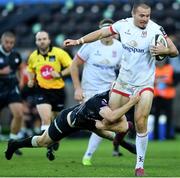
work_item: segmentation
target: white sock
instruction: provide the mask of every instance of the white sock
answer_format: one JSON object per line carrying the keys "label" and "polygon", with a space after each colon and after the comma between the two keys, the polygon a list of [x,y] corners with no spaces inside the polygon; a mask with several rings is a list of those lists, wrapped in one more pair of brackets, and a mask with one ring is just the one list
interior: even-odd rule
{"label": "white sock", "polygon": [[33,136],[31,142],[32,146],[34,147],[38,147],[38,143],[37,142],[38,136]]}
{"label": "white sock", "polygon": [[49,128],[49,125],[42,125],[41,127],[41,131],[44,131]]}
{"label": "white sock", "polygon": [[19,138],[17,134],[10,133],[9,138],[15,140],[17,140]]}
{"label": "white sock", "polygon": [[88,147],[84,155],[84,158],[91,158],[94,152],[95,152],[103,138],[101,137],[100,137],[94,133],[92,133],[89,140]]}
{"label": "white sock", "polygon": [[148,141],[148,134],[147,132],[145,133],[137,133],[136,138],[136,149],[137,153],[136,168],[135,166],[136,170],[138,168],[143,168],[144,164],[145,157]]}

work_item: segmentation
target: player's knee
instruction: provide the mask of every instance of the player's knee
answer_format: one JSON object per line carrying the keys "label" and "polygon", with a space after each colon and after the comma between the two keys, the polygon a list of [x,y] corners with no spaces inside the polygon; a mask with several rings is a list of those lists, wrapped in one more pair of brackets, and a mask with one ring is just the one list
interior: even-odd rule
{"label": "player's knee", "polygon": [[125,133],[129,130],[126,128],[122,128],[120,132],[123,133]]}
{"label": "player's knee", "polygon": [[23,113],[19,111],[18,112],[14,112],[13,114],[13,118],[18,121],[21,121],[23,118]]}
{"label": "player's knee", "polygon": [[126,133],[128,130],[128,125],[125,123],[123,124],[119,127],[119,132],[124,133]]}
{"label": "player's knee", "polygon": [[141,125],[145,123],[147,121],[148,115],[149,114],[141,113],[136,113],[135,117],[135,121],[137,125]]}
{"label": "player's knee", "polygon": [[137,119],[136,122],[136,130],[140,132],[144,132],[142,131],[146,130],[146,124],[144,119]]}

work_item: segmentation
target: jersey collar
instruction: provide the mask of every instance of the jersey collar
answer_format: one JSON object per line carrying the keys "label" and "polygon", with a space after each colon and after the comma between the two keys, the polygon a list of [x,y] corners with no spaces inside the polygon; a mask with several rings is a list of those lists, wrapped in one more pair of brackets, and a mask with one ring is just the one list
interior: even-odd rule
{"label": "jersey collar", "polygon": [[37,53],[38,55],[41,54],[43,56],[47,56],[50,51],[51,53],[53,46],[51,44],[48,51],[45,55],[44,53],[44,55],[40,53],[39,49],[37,49]]}

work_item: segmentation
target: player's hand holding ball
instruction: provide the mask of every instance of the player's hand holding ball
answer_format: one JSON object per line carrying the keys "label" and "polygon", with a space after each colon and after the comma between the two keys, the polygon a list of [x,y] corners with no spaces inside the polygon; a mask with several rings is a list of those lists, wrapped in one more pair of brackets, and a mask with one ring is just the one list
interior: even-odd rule
{"label": "player's hand holding ball", "polygon": [[167,53],[168,55],[169,49],[167,43],[167,42],[164,36],[160,34],[158,34],[154,37],[156,38],[153,38],[151,45],[150,50],[151,55],[155,57],[155,59],[159,61],[163,60],[166,56]]}

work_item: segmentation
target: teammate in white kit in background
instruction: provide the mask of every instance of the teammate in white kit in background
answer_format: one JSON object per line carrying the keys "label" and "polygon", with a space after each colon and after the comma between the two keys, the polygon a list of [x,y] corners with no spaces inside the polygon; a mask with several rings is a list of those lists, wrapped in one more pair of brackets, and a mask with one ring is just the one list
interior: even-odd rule
{"label": "teammate in white kit in background", "polygon": [[[64,41],[64,46],[71,46],[94,41],[114,34],[115,33],[119,33],[120,35],[124,53],[125,53],[125,57],[121,64],[121,69],[115,86],[111,95],[109,104],[112,110],[126,103],[129,99],[128,97],[138,91],[141,95],[140,101],[136,104],[135,109],[135,113],[134,117],[136,126],[136,131],[137,133],[136,138],[137,160],[136,158],[135,175],[138,176],[144,176],[144,160],[148,142],[147,121],[149,113],[150,112],[153,98],[154,77],[155,73],[155,59],[152,55],[168,55],[173,57],[178,55],[178,51],[174,44],[164,31],[162,27],[150,20],[151,9],[149,5],[145,3],[135,3],[132,12],[132,18],[127,18],[127,19],[118,21],[109,28],[101,29],[93,32],[77,40],[68,39]],[[166,38],[169,47],[166,47],[161,44],[157,46],[150,47],[151,41],[155,34],[163,34]]]}
{"label": "teammate in white kit in background", "polygon": [[[96,94],[98,94],[108,90],[112,87],[112,83],[115,81],[116,77],[115,68],[119,67],[122,56],[122,48],[121,43],[112,36],[91,43],[85,44],[80,48],[75,57],[71,66],[71,75],[73,82],[75,90],[74,96],[75,100],[82,102],[86,101],[90,98]],[[96,150],[102,139],[102,137],[100,137],[94,133],[90,136],[88,147],[82,160],[83,165],[91,166],[91,158],[93,154]],[[101,28],[109,26],[113,24],[113,21],[110,19],[105,19],[100,22],[99,27]],[[79,67],[83,65],[82,80],[80,84],[79,71]],[[121,153],[118,152],[118,147],[115,148],[116,152],[114,151],[117,155]]]}

